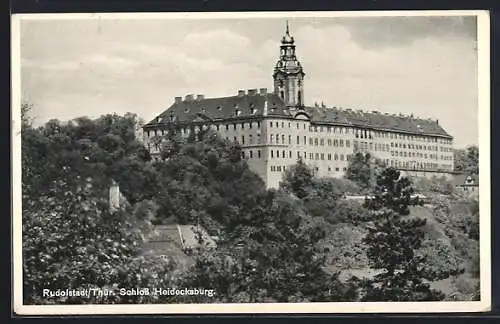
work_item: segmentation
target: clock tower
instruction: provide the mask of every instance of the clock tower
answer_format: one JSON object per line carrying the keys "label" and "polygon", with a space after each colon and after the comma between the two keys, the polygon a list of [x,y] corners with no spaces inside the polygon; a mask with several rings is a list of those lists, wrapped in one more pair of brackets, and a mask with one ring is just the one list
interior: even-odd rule
{"label": "clock tower", "polygon": [[281,41],[280,50],[280,57],[274,69],[273,77],[274,81],[274,93],[278,95],[284,101],[287,106],[300,107],[304,105],[304,98],[303,83],[305,74],[302,67],[295,54],[295,48],[294,39],[290,34],[287,20],[286,27],[286,31]]}

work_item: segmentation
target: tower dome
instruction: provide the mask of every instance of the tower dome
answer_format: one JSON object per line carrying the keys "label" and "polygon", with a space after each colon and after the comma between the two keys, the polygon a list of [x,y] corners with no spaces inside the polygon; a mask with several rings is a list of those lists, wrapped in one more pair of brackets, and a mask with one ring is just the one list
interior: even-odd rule
{"label": "tower dome", "polygon": [[286,23],[286,30],[285,34],[282,39],[282,44],[293,44],[294,42],[294,38],[290,35],[289,30],[288,20]]}
{"label": "tower dome", "polygon": [[304,73],[302,67],[295,54],[295,49],[294,38],[290,35],[288,22],[287,20],[285,34],[282,39],[280,47],[280,56],[275,66],[273,75],[274,83],[274,92],[284,101],[287,106],[302,106],[304,102],[303,87]]}

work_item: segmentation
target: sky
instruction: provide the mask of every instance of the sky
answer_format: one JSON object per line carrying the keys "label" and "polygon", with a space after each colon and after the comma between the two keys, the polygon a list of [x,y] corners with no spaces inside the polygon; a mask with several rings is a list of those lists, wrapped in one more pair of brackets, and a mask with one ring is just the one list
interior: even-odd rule
{"label": "sky", "polygon": [[306,74],[304,84],[304,98],[307,105],[324,102],[328,106],[392,113],[414,114],[419,117],[436,119],[455,139],[455,147],[462,147],[478,143],[476,18],[471,16],[419,17],[333,17],[312,18],[299,17],[227,19],[170,19],[166,16],[160,19],[66,19],[36,20],[26,19],[21,21],[21,101],[33,104],[32,115],[37,125],[52,119],[66,120],[82,116],[97,117],[102,114],[134,112],[147,122],[172,105],[175,96],[203,94],[207,97],[236,95],[238,90],[266,87],[272,91],[272,73],[279,56],[279,44],[285,30],[285,20],[289,20],[290,32],[295,39],[297,56]]}

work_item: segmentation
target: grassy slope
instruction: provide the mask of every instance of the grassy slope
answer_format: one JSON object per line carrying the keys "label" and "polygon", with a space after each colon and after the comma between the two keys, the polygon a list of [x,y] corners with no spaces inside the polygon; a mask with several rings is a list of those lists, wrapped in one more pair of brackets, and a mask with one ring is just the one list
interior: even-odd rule
{"label": "grassy slope", "polygon": [[[329,251],[327,253],[328,262],[327,269],[332,272],[341,271],[341,278],[345,279],[353,275],[360,277],[370,277],[376,274],[377,270],[368,268],[366,258],[364,255],[366,247],[361,242],[366,232],[362,225],[358,226],[346,223],[342,223],[333,226],[333,230],[327,238]],[[426,206],[412,206],[410,217],[418,217],[428,220],[425,227],[426,237],[426,242],[431,244],[437,241],[445,248],[443,252],[429,255],[430,262],[435,266],[439,267],[440,262],[445,262],[444,258],[457,262],[462,266],[467,267],[468,260],[464,259],[454,247],[450,238],[447,233],[446,225],[439,222],[434,217],[431,209]],[[456,289],[456,285],[455,281],[459,281],[461,285],[467,286],[464,290],[471,289],[469,286],[474,284],[475,279],[471,277],[470,273],[465,273],[455,278],[450,278],[432,283],[432,287],[442,291],[447,295],[453,294]]]}

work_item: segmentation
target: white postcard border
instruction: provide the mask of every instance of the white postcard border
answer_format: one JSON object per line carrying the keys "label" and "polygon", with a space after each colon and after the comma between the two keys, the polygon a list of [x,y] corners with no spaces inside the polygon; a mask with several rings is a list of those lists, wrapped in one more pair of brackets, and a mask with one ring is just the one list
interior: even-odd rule
{"label": "white postcard border", "polygon": [[[448,11],[376,11],[354,12],[275,12],[165,13],[118,13],[26,14],[17,14],[12,16],[11,33],[11,59],[12,73],[11,78],[12,144],[12,205],[13,215],[12,219],[13,283],[13,311],[19,315],[47,315],[146,314],[173,314],[288,313],[405,313],[474,312],[489,311],[491,307],[491,244],[490,135],[490,33],[489,12],[478,10],[450,10]],[[480,280],[481,300],[468,302],[376,302],[292,303],[221,304],[113,305],[23,305],[22,288],[22,259],[21,174],[21,116],[20,111],[21,103],[20,20],[53,20],[98,19],[216,19],[286,18],[362,17],[374,17],[376,16],[477,16],[478,82],[478,97],[480,165]]]}

